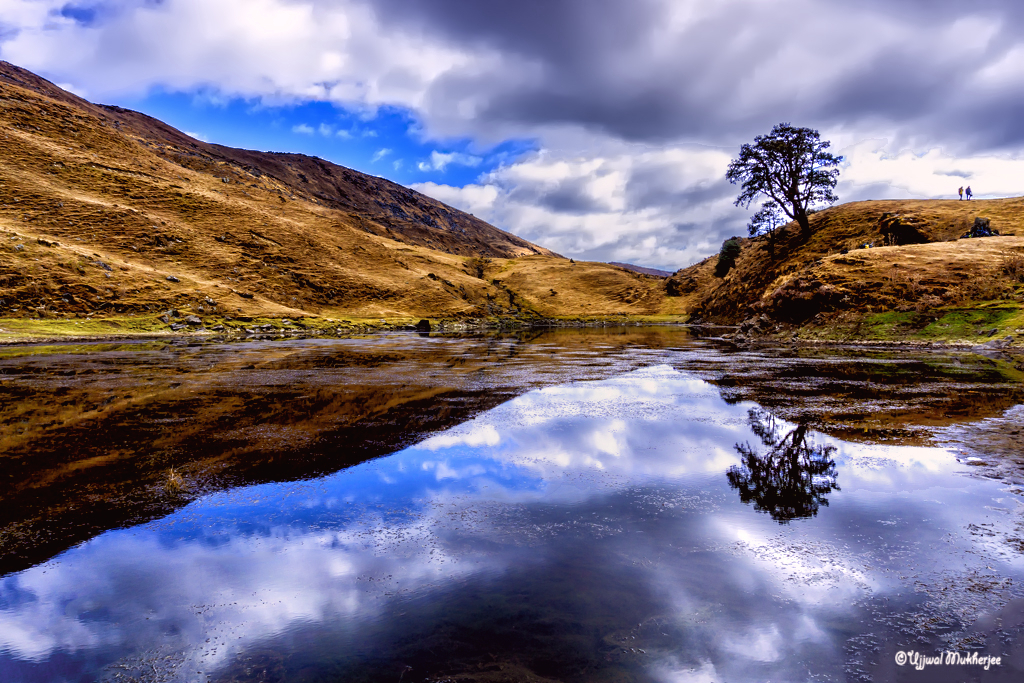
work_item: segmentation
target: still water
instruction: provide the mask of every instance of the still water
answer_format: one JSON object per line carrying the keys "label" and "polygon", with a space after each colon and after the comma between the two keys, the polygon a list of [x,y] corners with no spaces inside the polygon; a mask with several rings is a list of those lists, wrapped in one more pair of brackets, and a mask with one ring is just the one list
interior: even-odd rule
{"label": "still water", "polygon": [[[186,495],[164,482],[166,512],[139,524],[111,523],[74,546],[0,577],[0,681],[964,681],[1020,681],[1024,675],[1024,498],[1009,480],[977,476],[977,457],[949,437],[962,421],[1015,420],[1020,402],[1012,371],[983,358],[741,353],[666,331],[649,338],[580,336],[503,340],[415,338],[282,343],[268,346],[218,345],[176,350],[123,347],[85,350],[52,349],[0,362],[0,368],[47,368],[13,375],[2,390],[29,400],[32,387],[51,397],[55,381],[102,384],[103,371],[78,380],[62,370],[106,362],[159,384],[164,376],[146,365],[205,367],[189,391],[205,391],[215,375],[221,403],[265,395],[268,387],[320,382],[343,365],[366,392],[395,397],[396,387],[414,387],[418,411],[424,385],[483,397],[440,428],[420,429],[401,411],[389,431],[411,431],[416,438],[384,455],[323,475],[218,488],[197,475],[206,488]],[[365,449],[389,429],[345,430],[315,410],[287,423],[332,431],[329,448],[311,437],[289,449],[268,449],[287,459],[311,450]],[[899,652],[949,652],[1001,656],[999,666],[899,666]],[[98,421],[120,446],[188,425],[142,430],[128,408]],[[65,437],[50,442],[29,420],[23,449],[76,449]],[[265,377],[238,387],[236,366],[258,356],[271,364]],[[6,530],[41,526],[39,515],[21,518],[7,505]],[[503,360],[481,377],[480,354],[498,344]],[[58,476],[49,470],[18,491],[43,490]],[[940,415],[961,411],[965,395],[983,412],[949,420]],[[351,359],[367,349],[386,359],[368,367]],[[900,439],[885,416],[904,414]],[[882,426],[855,440],[858,425]],[[905,381],[908,367],[919,367],[917,383]],[[451,379],[468,365],[473,379]]]}

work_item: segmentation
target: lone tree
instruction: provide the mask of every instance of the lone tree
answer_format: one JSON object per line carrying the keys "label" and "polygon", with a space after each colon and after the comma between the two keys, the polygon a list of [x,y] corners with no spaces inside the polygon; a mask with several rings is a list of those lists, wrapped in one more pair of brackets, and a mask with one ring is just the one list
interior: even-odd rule
{"label": "lone tree", "polygon": [[808,128],[796,128],[785,122],[775,126],[770,134],[756,137],[753,144],[743,144],[739,156],[730,163],[726,176],[732,184],[741,184],[742,190],[734,204],[747,208],[761,195],[766,196],[791,219],[796,220],[806,238],[811,232],[807,211],[817,203],[832,204],[839,198],[833,192],[839,173],[838,166],[844,158],[829,153],[830,142],[821,140],[818,131]]}
{"label": "lone tree", "polygon": [[778,228],[782,226],[784,222],[782,212],[774,202],[768,201],[752,216],[748,226],[748,233],[751,238],[761,235],[767,236],[771,257],[774,261],[777,232]]}

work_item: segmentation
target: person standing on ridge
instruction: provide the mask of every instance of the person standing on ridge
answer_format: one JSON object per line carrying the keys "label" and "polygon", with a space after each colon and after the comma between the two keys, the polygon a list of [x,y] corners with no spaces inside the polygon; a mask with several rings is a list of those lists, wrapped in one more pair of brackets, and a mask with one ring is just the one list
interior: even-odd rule
{"label": "person standing on ridge", "polygon": [[960,186],[958,190],[959,198],[962,202],[963,199],[964,191],[964,187]]}
{"label": "person standing on ridge", "polygon": [[970,186],[969,185],[966,189],[965,193],[966,193],[967,200],[971,200],[973,195],[972,190]]}

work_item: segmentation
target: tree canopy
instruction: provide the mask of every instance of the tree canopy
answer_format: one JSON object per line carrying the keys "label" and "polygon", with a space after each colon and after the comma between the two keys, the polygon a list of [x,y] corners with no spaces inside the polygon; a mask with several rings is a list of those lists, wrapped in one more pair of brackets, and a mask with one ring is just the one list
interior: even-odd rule
{"label": "tree canopy", "polygon": [[730,163],[726,176],[731,183],[741,185],[742,190],[734,204],[746,208],[760,196],[766,197],[790,218],[797,221],[805,236],[810,234],[809,210],[817,204],[831,204],[839,199],[833,192],[839,173],[839,165],[844,158],[827,152],[831,142],[821,140],[819,132],[810,128],[794,127],[786,122],[775,126],[768,135],[757,136],[752,144],[743,144],[739,156]]}

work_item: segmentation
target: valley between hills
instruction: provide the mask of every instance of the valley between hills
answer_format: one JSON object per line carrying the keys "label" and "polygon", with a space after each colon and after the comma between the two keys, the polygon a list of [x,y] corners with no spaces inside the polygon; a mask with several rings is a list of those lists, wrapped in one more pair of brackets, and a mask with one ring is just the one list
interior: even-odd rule
{"label": "valley between hills", "polygon": [[[92,104],[11,63],[0,62],[0,342],[176,335],[347,334],[361,330],[409,328],[426,319],[433,329],[627,323],[697,323],[739,326],[727,334],[735,340],[896,341],[1019,347],[1024,336],[1024,198],[969,201],[897,200],[848,203],[813,214],[811,239],[802,238],[794,223],[779,230],[773,255],[766,237],[736,239],[741,252],[726,277],[715,277],[716,255],[667,277],[614,264],[573,261],[403,186],[305,155],[241,150],[202,142],[144,114],[116,107]],[[957,240],[979,216],[987,219],[1000,236]],[[881,246],[883,232],[895,246]]]}

